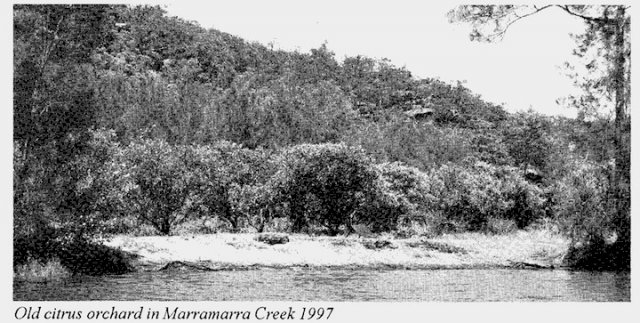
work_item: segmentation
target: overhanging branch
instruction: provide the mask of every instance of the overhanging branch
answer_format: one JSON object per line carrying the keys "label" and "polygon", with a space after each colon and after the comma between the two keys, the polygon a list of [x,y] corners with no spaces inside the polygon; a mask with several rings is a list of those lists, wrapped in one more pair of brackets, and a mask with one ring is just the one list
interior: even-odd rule
{"label": "overhanging branch", "polygon": [[606,24],[612,23],[616,22],[612,19],[607,18],[603,17],[594,17],[588,16],[575,12],[570,9],[569,5],[555,5],[560,8],[569,14],[586,20]]}
{"label": "overhanging branch", "polygon": [[529,13],[525,14],[521,16],[516,14],[516,19],[515,19],[511,21],[499,32],[491,36],[494,37],[498,37],[498,35],[501,39],[507,31],[510,26],[516,22],[522,19],[535,14],[548,8],[554,6],[552,5],[545,5],[545,6],[538,8],[537,6],[533,6],[535,10]]}

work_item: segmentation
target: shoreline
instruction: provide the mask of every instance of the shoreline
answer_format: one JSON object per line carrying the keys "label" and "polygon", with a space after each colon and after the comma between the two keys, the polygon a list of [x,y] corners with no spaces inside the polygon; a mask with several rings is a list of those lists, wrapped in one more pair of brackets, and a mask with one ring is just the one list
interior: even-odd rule
{"label": "shoreline", "polygon": [[160,264],[147,264],[136,266],[136,272],[149,272],[172,271],[188,270],[201,271],[244,271],[268,269],[269,270],[294,269],[339,270],[372,270],[376,271],[393,270],[482,270],[505,269],[536,270],[571,270],[570,266],[559,266],[519,262],[508,265],[488,264],[453,265],[449,266],[443,265],[392,265],[388,264],[368,265],[304,265],[295,264],[293,265],[268,265],[262,264],[246,265],[242,265],[223,263],[216,263],[207,261],[193,262],[171,261],[171,262]]}
{"label": "shoreline", "polygon": [[[401,239],[383,235],[371,238],[338,236],[334,237],[290,234],[288,243],[271,245],[254,240],[255,234],[245,233],[231,233],[171,236],[116,236],[104,241],[105,245],[133,255],[131,263],[135,271],[199,270],[206,271],[268,269],[307,268],[378,270],[497,269],[565,269],[563,261],[570,242],[562,236],[543,230],[521,231],[500,235],[487,235],[479,233],[446,234],[435,238],[414,237]],[[381,249],[370,247],[371,242],[386,241]]]}

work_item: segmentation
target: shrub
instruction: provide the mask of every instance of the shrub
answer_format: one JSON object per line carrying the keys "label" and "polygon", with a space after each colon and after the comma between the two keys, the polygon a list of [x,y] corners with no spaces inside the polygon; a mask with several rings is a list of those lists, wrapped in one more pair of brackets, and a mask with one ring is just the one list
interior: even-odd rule
{"label": "shrub", "polygon": [[57,251],[60,247],[59,237],[62,236],[60,232],[51,226],[44,223],[36,223],[29,231],[25,230],[26,228],[22,227],[20,232],[14,232],[13,243],[13,263],[14,267],[27,264],[31,260],[37,261],[44,263],[54,258]]}
{"label": "shrub", "polygon": [[471,165],[462,166],[449,164],[432,171],[429,176],[430,191],[435,197],[435,211],[441,211],[449,221],[464,224],[466,230],[485,230],[489,218],[499,218],[513,220],[519,228],[525,227],[542,215],[543,193],[541,189],[534,185],[527,182],[516,168],[504,166],[497,167],[483,162],[477,162]]}
{"label": "shrub", "polygon": [[393,194],[398,195],[402,202],[406,204],[410,211],[425,211],[435,202],[435,198],[429,191],[428,181],[429,179],[427,175],[416,168],[407,166],[399,162],[392,163],[383,163],[375,166],[384,185],[384,189]]}
{"label": "shrub", "polygon": [[133,270],[129,262],[129,256],[119,249],[115,249],[101,244],[84,240],[77,240],[63,245],[61,249],[57,251],[57,258],[59,258],[61,264],[72,272],[91,275],[116,274],[122,274]]}
{"label": "shrub", "polygon": [[611,207],[608,194],[609,190],[609,184],[606,174],[606,168],[593,164],[581,163],[553,186],[553,197],[556,202],[554,206],[554,213],[565,231],[575,242],[588,240],[592,237],[602,237],[613,230],[610,219]]}
{"label": "shrub", "polygon": [[29,259],[26,263],[15,266],[14,271],[14,275],[15,279],[23,281],[42,282],[50,281],[51,280],[65,278],[71,275],[71,274],[65,267],[61,265],[59,260],[55,259],[43,262],[32,259]]}
{"label": "shrub", "polygon": [[630,246],[621,238],[624,229],[617,226],[615,222],[615,207],[610,188],[608,176],[611,170],[605,165],[583,162],[575,163],[573,170],[558,181],[553,189],[555,203],[554,212],[562,230],[571,238],[572,244],[566,259],[570,266],[588,269],[630,269]]}
{"label": "shrub", "polygon": [[356,213],[361,210],[365,202],[374,200],[376,173],[370,166],[370,160],[361,149],[350,147],[343,144],[326,144],[314,145],[304,144],[287,149],[279,156],[278,163],[280,167],[269,185],[273,188],[280,203],[285,206],[286,211],[292,222],[292,231],[308,230],[311,225],[320,225],[328,229],[328,234],[333,235],[337,234],[341,225],[350,226]]}
{"label": "shrub", "polygon": [[394,218],[401,219],[399,224],[404,227],[410,226],[414,222],[420,224],[427,224],[427,216],[433,208],[436,198],[429,192],[428,176],[416,168],[404,165],[398,161],[393,163],[383,163],[375,166],[378,171],[382,192],[395,202],[391,204],[393,210],[400,213]]}

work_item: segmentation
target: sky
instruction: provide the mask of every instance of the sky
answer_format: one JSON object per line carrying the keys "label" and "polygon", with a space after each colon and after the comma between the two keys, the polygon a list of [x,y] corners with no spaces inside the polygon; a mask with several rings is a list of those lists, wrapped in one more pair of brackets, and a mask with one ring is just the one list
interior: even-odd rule
{"label": "sky", "polygon": [[238,0],[201,2],[194,1],[164,2],[169,15],[195,21],[205,28],[212,28],[264,44],[272,43],[275,48],[305,52],[326,42],[328,47],[340,62],[346,56],[362,55],[375,58],[388,58],[396,66],[405,66],[416,78],[432,77],[448,82],[463,81],[467,87],[487,101],[500,104],[510,111],[533,109],[544,114],[574,116],[576,111],[558,104],[556,100],[576,91],[570,79],[560,67],[571,58],[575,44],[568,34],[584,31],[584,25],[580,19],[568,15],[555,7],[522,20],[512,26],[502,41],[490,44],[471,42],[468,36],[470,25],[449,23],[446,13],[455,5],[446,3],[397,0],[380,2],[372,1],[307,1],[273,0],[268,1]]}

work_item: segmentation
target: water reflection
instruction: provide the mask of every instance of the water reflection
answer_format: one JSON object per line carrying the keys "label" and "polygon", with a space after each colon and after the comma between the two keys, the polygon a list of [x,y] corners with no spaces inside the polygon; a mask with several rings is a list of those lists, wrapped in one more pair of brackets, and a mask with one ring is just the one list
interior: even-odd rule
{"label": "water reflection", "polygon": [[152,300],[163,301],[236,300],[247,301],[270,300],[323,301],[630,301],[630,273],[575,272],[560,270],[551,271],[519,270],[392,270],[383,271],[367,270],[321,269],[299,268],[295,269],[267,269],[243,271],[197,272],[146,272],[100,277],[76,276],[66,280],[43,283],[14,282],[14,300]]}
{"label": "water reflection", "polygon": [[593,299],[599,301],[613,300],[618,301],[630,301],[630,282],[629,273],[611,272],[568,272],[568,286],[572,293],[579,294],[581,298]]}

